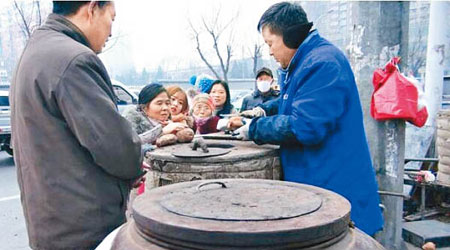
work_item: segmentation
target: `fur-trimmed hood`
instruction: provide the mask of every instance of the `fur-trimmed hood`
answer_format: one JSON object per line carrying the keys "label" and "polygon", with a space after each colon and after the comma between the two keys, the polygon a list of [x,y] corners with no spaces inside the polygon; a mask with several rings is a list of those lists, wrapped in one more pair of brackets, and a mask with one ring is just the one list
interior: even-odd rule
{"label": "fur-trimmed hood", "polygon": [[130,107],[124,110],[122,114],[131,124],[133,128],[137,133],[137,134],[141,134],[147,131],[152,129],[159,124],[157,122],[150,119],[140,110],[139,106],[130,106]]}

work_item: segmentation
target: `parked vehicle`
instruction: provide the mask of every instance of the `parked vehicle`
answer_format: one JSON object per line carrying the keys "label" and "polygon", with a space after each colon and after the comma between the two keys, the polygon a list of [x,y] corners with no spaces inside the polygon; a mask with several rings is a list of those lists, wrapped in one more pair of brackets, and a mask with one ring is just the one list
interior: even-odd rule
{"label": "parked vehicle", "polygon": [[4,150],[5,151],[12,156],[13,154],[13,149],[12,149],[10,144],[11,140],[11,132],[10,115],[9,92],[10,91],[4,90],[0,90],[0,150]]}
{"label": "parked vehicle", "polygon": [[240,109],[242,105],[243,100],[246,96],[251,94],[253,90],[249,89],[233,89],[231,90],[230,91],[230,100],[236,110],[236,111],[240,112]]}
{"label": "parked vehicle", "polygon": [[[13,150],[10,144],[11,140],[11,132],[10,115],[9,92],[8,90],[0,90],[0,150],[5,151],[12,156],[13,154]],[[113,88],[118,98],[117,104],[120,112],[122,112],[127,106],[137,104],[138,96],[130,90],[122,83],[112,79]]]}
{"label": "parked vehicle", "polygon": [[133,105],[137,104],[138,100],[138,96],[131,90],[125,85],[117,80],[111,79],[112,85],[115,93],[118,98],[117,105],[120,113],[122,113],[125,108],[131,105]]}

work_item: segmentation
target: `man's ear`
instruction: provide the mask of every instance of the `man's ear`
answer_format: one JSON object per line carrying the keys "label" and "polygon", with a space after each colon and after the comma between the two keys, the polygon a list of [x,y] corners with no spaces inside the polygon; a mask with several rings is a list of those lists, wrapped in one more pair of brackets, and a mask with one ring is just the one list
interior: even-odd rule
{"label": "man's ear", "polygon": [[92,20],[93,16],[94,16],[94,12],[96,8],[97,6],[98,8],[98,4],[97,1],[90,1],[88,7],[88,19],[91,20]]}

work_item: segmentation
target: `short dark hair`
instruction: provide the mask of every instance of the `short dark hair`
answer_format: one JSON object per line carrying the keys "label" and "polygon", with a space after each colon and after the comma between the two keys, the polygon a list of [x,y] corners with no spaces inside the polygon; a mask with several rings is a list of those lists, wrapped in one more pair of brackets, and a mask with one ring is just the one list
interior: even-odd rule
{"label": "short dark hair", "polygon": [[[91,2],[92,1],[53,1],[53,8],[52,12],[59,15],[68,16],[76,13],[82,6]],[[98,7],[103,8],[106,4],[110,3],[110,1],[97,1]]]}
{"label": "short dark hair", "polygon": [[161,84],[157,83],[151,83],[147,85],[140,91],[138,98],[138,104],[142,105],[146,105],[152,101],[155,97],[164,92],[169,96],[168,92],[167,91]]}
{"label": "short dark hair", "polygon": [[264,27],[268,27],[272,33],[283,36],[283,39],[286,45],[291,48],[297,48],[306,37],[313,24],[308,21],[307,15],[303,8],[298,4],[287,2],[281,2],[273,5],[266,10],[261,17],[258,23],[257,29],[261,32]]}

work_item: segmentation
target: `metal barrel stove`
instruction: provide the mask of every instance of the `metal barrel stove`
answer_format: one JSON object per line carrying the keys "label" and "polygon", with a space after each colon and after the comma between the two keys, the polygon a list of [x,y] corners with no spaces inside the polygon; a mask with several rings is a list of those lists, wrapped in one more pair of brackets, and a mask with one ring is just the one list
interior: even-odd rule
{"label": "metal barrel stove", "polygon": [[185,182],[152,189],[137,198],[133,205],[133,218],[122,227],[114,240],[112,249],[206,249],[210,250],[239,249],[316,249],[336,250],[349,249],[385,249],[372,238],[350,224],[350,203],[343,197],[333,192],[309,185],[271,180],[245,179],[220,179]]}
{"label": "metal barrel stove", "polygon": [[[193,150],[193,144],[177,144],[170,146],[159,148],[147,154],[145,161],[150,165],[150,170],[146,177],[146,190],[170,184],[188,181],[208,179],[235,178],[268,179],[281,180],[281,166],[279,158],[278,146],[270,145],[257,145],[250,141],[242,141],[234,139],[232,135],[217,134],[213,134],[201,139],[193,139],[205,145],[200,145]],[[206,150],[203,146],[207,146]]]}

